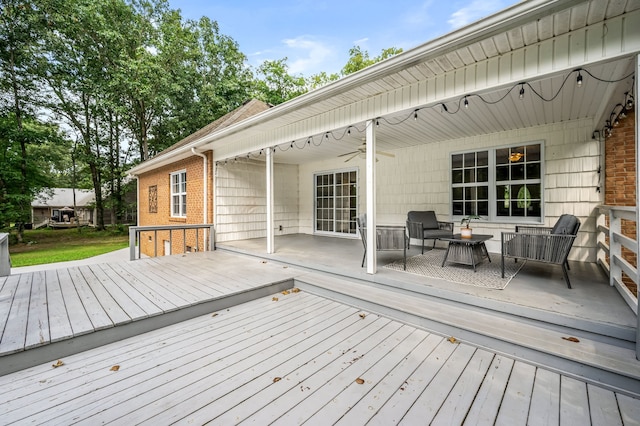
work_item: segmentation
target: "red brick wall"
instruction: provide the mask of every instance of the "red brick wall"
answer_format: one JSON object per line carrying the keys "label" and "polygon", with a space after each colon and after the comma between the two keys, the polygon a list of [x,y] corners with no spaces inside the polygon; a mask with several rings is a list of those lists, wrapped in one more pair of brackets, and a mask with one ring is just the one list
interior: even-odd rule
{"label": "red brick wall", "polygon": [[[195,155],[182,160],[177,161],[169,166],[165,166],[139,176],[138,180],[139,188],[139,209],[138,222],[139,226],[162,225],[195,224],[202,224],[204,219],[203,214],[204,205],[203,188],[203,158]],[[187,192],[187,208],[186,217],[171,217],[171,209],[170,174],[181,170],[186,170]],[[150,256],[156,255],[164,255],[164,241],[169,239],[169,231],[159,231],[141,234],[140,243],[142,252]],[[196,245],[196,230],[187,230],[184,239],[182,231],[174,231],[171,237],[172,253],[183,253],[185,244],[194,248],[203,249],[203,230],[198,231],[198,244]],[[212,156],[210,151],[206,153],[208,160],[208,185],[207,190],[209,199],[206,223],[213,223],[213,202]],[[150,212],[149,199],[149,189],[152,185],[157,187],[157,212]]]}
{"label": "red brick wall", "polygon": [[[636,187],[635,140],[635,110],[628,113],[626,118],[620,120],[619,125],[614,128],[612,136],[607,138],[605,144],[605,204],[617,206],[636,206]],[[622,220],[621,226],[623,234],[631,238],[636,239],[636,223],[632,221]],[[635,254],[623,248],[623,257],[633,265],[637,265],[637,259]],[[636,285],[625,275],[622,280],[633,294],[637,294]]]}

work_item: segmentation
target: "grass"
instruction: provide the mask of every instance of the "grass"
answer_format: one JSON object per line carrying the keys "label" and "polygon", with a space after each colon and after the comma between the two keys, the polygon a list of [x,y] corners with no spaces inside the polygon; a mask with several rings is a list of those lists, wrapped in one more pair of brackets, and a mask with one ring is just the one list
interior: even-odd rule
{"label": "grass", "polygon": [[18,267],[83,259],[128,247],[128,235],[126,231],[109,230],[97,231],[92,228],[81,228],[77,229],[52,229],[30,230],[25,231],[24,242],[10,245],[9,249],[11,257],[12,267]]}

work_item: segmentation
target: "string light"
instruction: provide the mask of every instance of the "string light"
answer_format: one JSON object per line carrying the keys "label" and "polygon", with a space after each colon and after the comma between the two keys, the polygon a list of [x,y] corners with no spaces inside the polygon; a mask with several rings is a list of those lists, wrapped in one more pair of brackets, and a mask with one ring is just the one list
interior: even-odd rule
{"label": "string light", "polygon": [[[551,102],[558,97],[567,81],[576,72],[576,86],[581,87],[584,82],[584,73],[595,80],[606,83],[617,83],[633,77],[633,85],[635,85],[635,78],[633,73],[615,80],[609,80],[598,77],[592,74],[586,69],[579,68],[574,70],[567,75],[562,83],[551,97],[545,97],[527,82],[520,82],[515,84],[501,96],[495,100],[488,99],[479,94],[467,94],[458,99],[457,108],[451,109],[443,102],[414,109],[404,118],[393,120],[382,117],[375,118],[375,124],[378,128],[382,119],[389,125],[400,125],[412,117],[417,121],[419,111],[423,109],[433,109],[440,106],[441,111],[452,115],[460,112],[462,106],[467,110],[469,106],[469,97],[476,97],[485,104],[490,105],[498,104],[508,97],[511,92],[520,86],[518,97],[524,100],[525,90],[525,85],[529,87],[532,94],[545,102]],[[625,92],[624,103],[617,104],[613,109],[609,119],[601,130],[595,130],[592,134],[592,138],[609,137],[613,134],[613,127],[619,124],[619,120],[625,118],[628,111],[632,109],[635,100],[631,92]],[[295,148],[302,149],[312,144],[319,147],[323,141],[329,139],[330,133],[336,141],[342,140],[345,135],[351,135],[352,128],[360,133],[364,132],[366,127],[362,129],[351,125],[341,130],[328,131],[324,132],[324,138],[320,137],[317,142],[310,135],[307,139],[307,143],[299,146],[293,140],[288,146],[276,145],[272,150],[286,151]],[[261,149],[258,155],[254,155],[256,159],[263,154]],[[252,155],[250,151],[246,156],[249,160]]]}
{"label": "string light", "polygon": [[583,81],[583,77],[581,73],[580,74],[581,69],[577,69],[576,71],[578,71],[578,75],[576,79],[576,83],[578,87],[582,87]]}

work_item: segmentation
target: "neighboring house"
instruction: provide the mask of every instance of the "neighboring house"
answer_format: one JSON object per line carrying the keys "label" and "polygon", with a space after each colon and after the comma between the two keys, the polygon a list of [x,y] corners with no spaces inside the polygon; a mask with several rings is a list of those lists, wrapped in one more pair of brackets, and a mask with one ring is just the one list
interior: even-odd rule
{"label": "neighboring house", "polygon": [[74,225],[78,223],[85,225],[93,224],[93,220],[95,213],[95,194],[93,190],[89,190],[69,188],[51,188],[40,192],[32,202],[32,221],[33,227],[38,227],[48,225],[63,227]]}
{"label": "neighboring house", "polygon": [[[435,210],[440,218],[458,222],[468,214],[480,214],[485,220],[475,222],[478,232],[496,235],[487,245],[490,251],[500,252],[499,233],[520,224],[552,225],[563,212],[577,215],[583,223],[569,259],[596,262],[596,210],[598,205],[616,202],[616,194],[623,193],[625,201],[635,205],[635,155],[629,150],[623,159],[629,167],[617,175],[631,176],[633,187],[620,185],[609,178],[617,161],[610,161],[612,143],[633,146],[638,139],[635,112],[638,89],[635,84],[640,50],[640,3],[633,1],[579,0],[529,0],[275,107],[247,112],[247,104],[217,125],[211,125],[129,171],[138,178],[139,225],[186,223],[215,223],[217,242],[267,236],[266,252],[274,252],[274,235],[297,233],[356,238],[355,216],[366,212],[369,220],[379,224],[403,224],[409,210]],[[150,239],[141,242],[143,253],[166,243]],[[369,251],[367,261],[368,273],[376,273],[375,252]],[[626,132],[622,135],[615,123],[622,122]]]}

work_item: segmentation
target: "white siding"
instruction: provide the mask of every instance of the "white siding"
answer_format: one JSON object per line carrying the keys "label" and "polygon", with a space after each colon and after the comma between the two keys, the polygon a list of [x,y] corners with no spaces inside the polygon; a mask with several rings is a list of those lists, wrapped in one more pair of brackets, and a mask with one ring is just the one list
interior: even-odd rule
{"label": "white siding", "polygon": [[[216,237],[217,241],[225,241],[266,237],[266,169],[264,163],[251,162],[240,160],[232,163],[217,165],[217,175],[215,179],[216,207],[215,211]],[[275,164],[274,177],[275,202],[274,213],[276,230],[274,235],[281,235],[291,233],[298,233],[298,223],[299,219],[298,210],[299,199],[298,192],[298,167],[294,165],[283,165]],[[282,231],[278,230],[281,225]]]}

